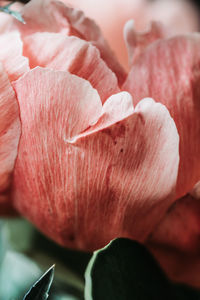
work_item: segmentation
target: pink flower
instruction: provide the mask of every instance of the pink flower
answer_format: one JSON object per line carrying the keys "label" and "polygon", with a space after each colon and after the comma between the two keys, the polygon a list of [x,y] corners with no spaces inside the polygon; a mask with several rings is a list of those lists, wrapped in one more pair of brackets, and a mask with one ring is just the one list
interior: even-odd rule
{"label": "pink flower", "polygon": [[[153,244],[157,242],[163,244],[170,242],[170,236],[166,235],[166,243],[162,238],[170,224],[177,224],[178,218],[173,218],[168,210],[179,199],[189,192],[200,179],[200,105],[199,101],[200,95],[199,83],[200,79],[200,34],[181,35],[169,38],[165,28],[154,22],[149,32],[138,33],[134,28],[131,20],[125,25],[124,34],[129,56],[130,70],[127,74],[110,49],[96,24],[79,11],[54,0],[33,0],[23,8],[24,25],[16,21],[11,24],[3,21],[4,30],[0,36],[1,79],[0,100],[0,152],[0,206],[2,214],[12,205],[16,210],[32,222],[47,235],[64,246],[86,250],[91,250],[101,247],[114,238],[122,236]],[[177,243],[178,249],[185,248],[180,236],[179,240],[171,241],[172,246]],[[188,231],[188,235],[192,234],[195,227],[191,226]]]}
{"label": "pink flower", "polygon": [[197,9],[192,5],[191,0],[158,0],[154,1],[148,0],[95,0],[95,6],[93,0],[62,0],[65,4],[70,4],[84,11],[87,16],[95,20],[102,30],[103,34],[111,47],[115,52],[118,58],[125,67],[128,67],[127,53],[123,37],[123,31],[124,25],[129,19],[134,19],[135,29],[142,31],[147,30],[151,22],[154,21],[162,22],[168,30],[168,35],[173,35],[182,33],[191,32],[199,30],[199,14]]}

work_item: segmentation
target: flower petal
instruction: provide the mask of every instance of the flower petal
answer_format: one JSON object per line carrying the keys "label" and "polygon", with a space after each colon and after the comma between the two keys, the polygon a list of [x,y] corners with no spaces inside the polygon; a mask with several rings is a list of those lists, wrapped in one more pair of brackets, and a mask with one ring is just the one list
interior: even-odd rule
{"label": "flower petal", "polygon": [[162,246],[158,247],[158,245],[151,245],[150,244],[149,249],[158,261],[159,263],[170,279],[176,282],[180,283],[184,283],[188,285],[190,285],[197,288],[200,288],[200,280],[199,276],[200,270],[200,259],[199,254],[197,255],[185,253],[177,250],[166,247],[167,246],[163,247]]}
{"label": "flower petal", "polygon": [[187,195],[174,203],[158,226],[156,228],[148,241],[147,245],[161,265],[169,277],[173,280],[189,284],[200,288],[199,270],[200,272],[200,259],[199,255],[200,245],[199,237],[200,233],[200,203],[199,199],[194,199],[191,195]]}
{"label": "flower petal", "polygon": [[96,88],[103,103],[110,96],[115,93],[119,92],[118,82],[115,74],[111,71],[100,57],[98,49],[87,42],[76,37],[68,37],[61,34],[49,33],[37,33],[32,35],[31,35],[24,38],[24,55],[29,58],[31,68],[38,66],[51,68],[57,70],[69,71],[69,72],[85,79],[89,80],[93,87]]}
{"label": "flower petal", "polygon": [[[121,235],[143,240],[160,220],[173,200],[172,196],[175,188],[178,168],[178,134],[174,123],[165,107],[149,99],[142,101],[133,114],[132,98],[126,93],[115,95],[105,103],[103,109],[96,92],[86,81],[68,73],[37,68],[28,73],[14,84],[20,106],[22,125],[22,133],[14,176],[14,201],[16,208],[34,223],[49,236],[63,245],[86,250],[92,250],[106,244],[110,239]],[[99,123],[99,129],[91,133],[87,127],[95,128]],[[87,134],[73,141],[73,137],[85,132]]]}
{"label": "flower petal", "polygon": [[200,233],[200,203],[199,199],[195,199],[190,195],[188,195],[176,201],[167,213],[164,218],[155,230],[150,240],[157,244],[163,245],[185,252],[198,254],[200,249],[199,235]]}
{"label": "flower petal", "polygon": [[167,34],[165,31],[164,27],[160,23],[156,22],[151,22],[150,28],[142,32],[138,32],[134,27],[134,20],[130,20],[125,24],[124,29],[124,37],[128,53],[129,59],[129,65],[132,66],[132,65],[143,51],[145,51],[145,48],[155,41],[159,39],[164,38]]}
{"label": "flower petal", "polygon": [[13,170],[15,161],[17,154],[17,149],[21,130],[19,116],[18,105],[15,94],[13,90],[6,74],[3,68],[0,64],[0,194],[4,191],[9,187],[11,174]]}
{"label": "flower petal", "polygon": [[159,40],[151,44],[137,59],[133,66],[123,87],[123,88],[131,93],[135,104],[143,97],[152,97],[156,100],[166,105],[176,124],[180,137],[180,161],[179,176],[177,186],[177,198],[183,196],[191,190],[194,185],[200,178],[200,140],[199,136],[200,130],[200,84],[200,34],[190,34],[192,35],[181,36],[169,39]]}
{"label": "flower petal", "polygon": [[15,32],[9,32],[11,33],[1,34],[0,37],[0,60],[3,64],[4,68],[7,73],[10,80],[11,81],[13,81],[17,79],[29,70],[28,59],[22,56],[22,41],[21,41],[19,33]]}
{"label": "flower petal", "polygon": [[18,25],[21,31],[25,35],[30,34],[36,32],[58,32],[69,35],[74,35],[79,37],[85,40],[90,42],[98,48],[101,54],[102,59],[105,61],[108,66],[116,75],[119,81],[120,86],[124,82],[126,74],[122,67],[121,67],[112,51],[110,49],[107,43],[103,37],[99,28],[92,20],[84,16],[83,12],[66,6],[62,3],[58,1],[54,0],[31,0],[28,4],[24,6],[23,17],[26,22],[26,26],[19,24]]}

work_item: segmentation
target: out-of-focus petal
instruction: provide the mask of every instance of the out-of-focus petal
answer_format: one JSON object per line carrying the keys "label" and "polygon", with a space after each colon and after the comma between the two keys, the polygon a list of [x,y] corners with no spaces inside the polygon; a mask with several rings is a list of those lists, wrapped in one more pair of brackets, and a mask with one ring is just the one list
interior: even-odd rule
{"label": "out-of-focus petal", "polygon": [[137,59],[133,65],[123,88],[131,93],[135,104],[143,97],[149,96],[166,105],[176,124],[180,137],[180,161],[179,174],[177,186],[177,198],[184,196],[187,192],[191,190],[194,185],[200,178],[200,117],[200,63],[200,34],[190,34],[192,35],[181,36],[157,41],[151,44]]}
{"label": "out-of-focus petal", "polygon": [[196,199],[199,199],[200,201],[200,181],[198,182],[197,182],[193,188],[190,192],[190,193],[192,196],[193,197]]}
{"label": "out-of-focus petal", "polygon": [[22,125],[22,133],[14,176],[14,201],[16,208],[28,218],[50,237],[63,245],[88,250],[96,249],[105,244],[111,239],[117,236],[127,236],[141,240],[145,239],[166,211],[171,204],[177,176],[179,158],[178,153],[178,135],[175,125],[166,108],[150,99],[144,100],[138,105],[133,114],[132,99],[128,93],[119,93],[106,101],[103,108],[97,93],[85,80],[64,72],[48,70],[37,68],[29,72],[15,83],[15,88],[20,106]]}
{"label": "out-of-focus petal", "polygon": [[115,93],[119,92],[118,82],[114,73],[109,69],[104,61],[100,57],[98,49],[90,44],[90,43],[76,37],[69,37],[62,34],[54,33],[38,33],[31,35],[24,38],[24,55],[29,58],[31,68],[38,66],[51,68],[57,70],[69,71],[71,73],[88,80],[94,88],[96,88],[103,102],[110,96]]}
{"label": "out-of-focus petal", "polygon": [[166,215],[152,235],[151,240],[155,243],[163,245],[167,247],[171,247],[184,252],[193,253],[199,253],[200,249],[200,242],[199,238],[200,234],[200,200],[194,198],[190,195],[188,195],[176,201],[173,205],[169,210]]}
{"label": "out-of-focus petal", "polygon": [[137,30],[145,30],[152,21],[162,22],[169,30],[169,35],[174,35],[186,32],[199,31],[199,13],[198,11],[190,0],[159,0],[155,1],[145,0],[95,0],[95,6],[94,4],[94,0],[61,0],[67,4],[70,4],[84,11],[87,16],[95,20],[102,30],[104,36],[109,43],[110,47],[114,50],[117,55],[119,62],[128,67],[126,51],[123,39],[123,27],[128,20],[133,19]]}
{"label": "out-of-focus petal", "polygon": [[139,56],[145,49],[148,46],[155,41],[159,39],[163,38],[168,34],[162,25],[162,24],[156,22],[152,22],[149,29],[146,30],[142,32],[137,32],[139,31],[135,30],[134,22],[133,20],[129,20],[125,25],[124,30],[124,37],[128,53],[129,59],[129,65],[132,66],[132,65]]}
{"label": "out-of-focus petal", "polygon": [[199,253],[196,255],[179,251],[177,249],[156,244],[150,243],[148,247],[170,279],[177,282],[182,283],[188,284],[197,288],[200,288],[200,280],[199,276],[200,270],[200,258]]}
{"label": "out-of-focus petal", "polygon": [[0,194],[0,214],[2,218],[2,216],[5,217],[16,216],[18,215],[17,211],[13,208],[12,203],[10,191],[8,191],[2,194]]}
{"label": "out-of-focus petal", "polygon": [[[13,16],[10,15],[3,12],[0,12],[0,34],[4,34],[6,32],[12,31],[13,29]],[[19,11],[22,9],[23,5],[22,3],[17,2],[12,4],[12,10]],[[8,1],[0,1],[0,5],[2,6],[8,4]]]}
{"label": "out-of-focus petal", "polygon": [[10,33],[1,34],[0,37],[0,62],[2,62],[4,69],[8,75],[10,81],[16,80],[26,72],[29,70],[28,59],[23,56],[22,53],[22,41],[21,41],[19,33],[15,32],[8,32]]}
{"label": "out-of-focus petal", "polygon": [[[189,284],[199,288],[200,284],[199,274],[200,270],[200,242],[199,238],[200,234],[200,200],[189,195],[188,195],[176,201],[168,211],[162,221],[158,225],[149,239],[147,245],[168,275],[173,280]],[[197,196],[196,192],[194,195]]]}
{"label": "out-of-focus petal", "polygon": [[99,28],[94,21],[84,16],[83,12],[79,10],[66,6],[62,3],[58,1],[54,0],[31,0],[28,4],[24,6],[23,13],[23,17],[26,22],[26,26],[17,23],[18,28],[19,28],[23,35],[28,35],[35,32],[59,32],[64,34],[77,36],[85,40],[90,42],[98,48],[100,52],[102,58],[106,63],[111,70],[115,73],[118,79],[120,86],[124,81],[126,76],[125,72],[118,62],[114,54],[109,47],[108,43],[105,41]]}
{"label": "out-of-focus petal", "polygon": [[0,193],[7,189],[10,183],[10,179],[14,166],[15,161],[17,154],[17,150],[21,128],[20,129],[20,124],[18,106],[17,100],[8,78],[2,66],[0,66]]}

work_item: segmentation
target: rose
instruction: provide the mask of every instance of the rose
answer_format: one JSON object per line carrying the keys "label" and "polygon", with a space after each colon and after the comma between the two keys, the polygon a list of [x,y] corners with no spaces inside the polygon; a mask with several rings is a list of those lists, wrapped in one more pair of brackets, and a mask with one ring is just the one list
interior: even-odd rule
{"label": "rose", "polygon": [[[2,47],[0,55],[3,67],[2,72],[1,107],[1,159],[2,171],[0,184],[4,207],[12,203],[15,208],[40,228],[46,234],[63,245],[88,250],[94,249],[103,245],[111,239],[118,236],[125,236],[142,241],[147,239],[173,202],[190,191],[199,179],[199,142],[199,66],[200,52],[199,33],[166,39],[166,32],[162,27],[154,23],[151,32],[138,34],[129,21],[124,29],[131,67],[128,76],[117,61],[96,25],[81,13],[58,2],[34,0],[24,7],[23,17],[27,21],[25,26],[15,22],[7,27],[8,33],[1,36]],[[150,99],[140,100],[149,96],[165,105],[159,104]],[[178,138],[176,126],[180,137],[180,151],[178,147]],[[137,105],[134,111],[132,101]],[[7,197],[10,190],[13,197]],[[175,121],[169,115],[167,107]],[[12,185],[9,179],[13,175]],[[30,71],[26,57],[29,59]],[[20,119],[17,105],[19,104]],[[3,111],[6,106],[7,114]]]}

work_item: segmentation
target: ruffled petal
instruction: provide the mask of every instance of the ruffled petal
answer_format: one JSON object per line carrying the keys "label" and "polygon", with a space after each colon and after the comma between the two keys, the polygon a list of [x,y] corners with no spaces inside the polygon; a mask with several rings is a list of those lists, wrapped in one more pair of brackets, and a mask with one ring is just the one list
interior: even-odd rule
{"label": "ruffled petal", "polygon": [[12,32],[0,35],[0,60],[2,63],[5,70],[11,82],[17,79],[30,69],[29,68],[28,59],[23,56],[22,53],[22,41],[21,41],[19,33],[15,32]]}
{"label": "ruffled petal", "polygon": [[26,22],[26,26],[20,24],[16,24],[24,36],[36,32],[58,32],[69,35],[74,35],[92,43],[94,45],[99,49],[101,56],[108,66],[116,75],[118,79],[120,86],[124,81],[126,76],[125,72],[118,62],[114,54],[110,49],[107,43],[103,37],[99,28],[92,20],[84,16],[83,12],[66,6],[62,3],[58,1],[54,0],[31,0],[28,4],[24,6],[23,17]]}
{"label": "ruffled petal", "polygon": [[37,33],[32,35],[31,35],[24,38],[24,55],[29,58],[31,68],[38,66],[51,68],[57,70],[69,71],[71,73],[88,80],[98,92],[103,103],[104,103],[107,98],[113,94],[119,92],[118,82],[115,74],[111,71],[100,57],[98,49],[87,42],[76,37],[69,37],[56,33]]}
{"label": "ruffled petal", "polygon": [[169,39],[158,40],[150,45],[137,59],[133,65],[123,88],[131,93],[136,104],[141,98],[149,96],[166,105],[176,124],[180,137],[180,161],[179,174],[177,186],[177,198],[183,196],[191,190],[194,185],[200,178],[200,140],[199,136],[200,130],[200,84],[200,34],[190,34],[192,35],[181,36]]}
{"label": "ruffled petal", "polygon": [[129,59],[129,65],[132,66],[132,65],[140,55],[146,48],[148,46],[152,43],[159,39],[164,38],[167,34],[166,30],[164,28],[161,24],[157,22],[153,22],[150,24],[150,28],[142,32],[139,32],[135,29],[133,20],[130,20],[125,24],[124,29],[124,38],[126,45],[128,53]]}
{"label": "ruffled petal", "polygon": [[[0,64],[0,194],[4,193],[9,187],[12,173],[18,149],[18,145],[21,129],[19,117],[18,105],[16,97],[8,78],[3,68]],[[4,198],[1,202],[5,202],[5,198],[6,197],[1,196]],[[0,205],[0,214],[1,212],[1,203]]]}
{"label": "ruffled petal", "polygon": [[14,202],[17,209],[39,227],[46,234],[63,245],[86,250],[96,249],[105,244],[114,237],[123,235],[142,240],[146,237],[171,204],[176,181],[178,166],[178,134],[174,123],[165,107],[149,99],[142,101],[133,113],[132,99],[129,94],[124,93],[113,96],[102,106],[97,93],[88,82],[69,73],[35,68],[14,84],[20,106],[22,125],[22,133],[14,176]]}

